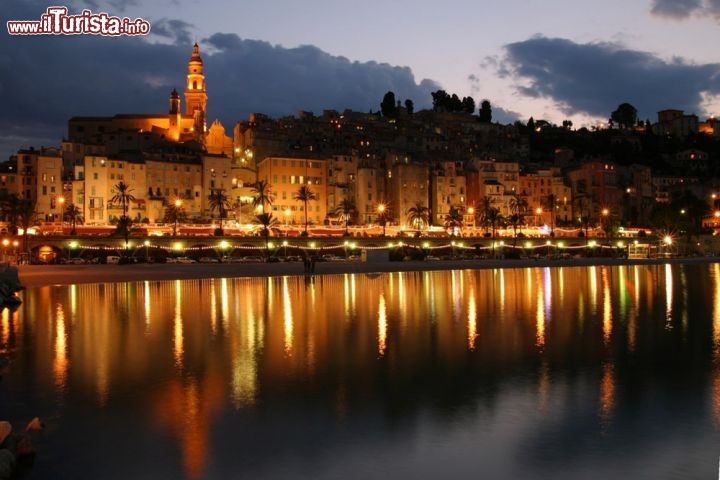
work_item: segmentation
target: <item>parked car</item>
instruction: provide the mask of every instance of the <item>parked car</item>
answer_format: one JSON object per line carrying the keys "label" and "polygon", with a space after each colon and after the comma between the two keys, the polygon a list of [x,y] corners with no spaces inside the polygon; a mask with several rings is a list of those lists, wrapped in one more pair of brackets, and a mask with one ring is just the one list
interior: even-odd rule
{"label": "parked car", "polygon": [[188,264],[197,263],[196,260],[192,259],[188,257],[177,257],[176,262],[179,263]]}
{"label": "parked car", "polygon": [[106,259],[106,263],[109,264],[119,264],[120,260],[120,256],[107,256]]}
{"label": "parked car", "polygon": [[219,263],[219,262],[218,258],[212,257],[202,257],[198,259],[199,263]]}

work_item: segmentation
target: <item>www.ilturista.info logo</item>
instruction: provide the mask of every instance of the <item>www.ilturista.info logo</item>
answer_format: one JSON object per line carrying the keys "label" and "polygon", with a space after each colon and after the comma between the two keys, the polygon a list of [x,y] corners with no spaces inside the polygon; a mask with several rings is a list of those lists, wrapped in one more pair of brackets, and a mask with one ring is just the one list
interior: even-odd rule
{"label": "www.ilturista.info logo", "polygon": [[68,8],[60,6],[46,8],[48,13],[41,15],[40,21],[7,21],[8,34],[15,35],[64,35],[87,34],[113,36],[126,35],[147,35],[150,31],[150,23],[140,18],[133,20],[111,16],[106,13],[93,14],[90,10],[84,10],[78,15],[67,15]]}

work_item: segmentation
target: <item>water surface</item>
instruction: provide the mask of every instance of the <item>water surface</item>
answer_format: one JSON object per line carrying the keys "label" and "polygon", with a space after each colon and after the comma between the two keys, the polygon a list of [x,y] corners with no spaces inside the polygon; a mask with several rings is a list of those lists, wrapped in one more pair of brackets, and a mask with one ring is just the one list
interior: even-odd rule
{"label": "water surface", "polygon": [[14,313],[4,309],[0,321],[0,350],[13,362],[0,383],[0,415],[17,426],[38,415],[48,427],[34,438],[39,453],[30,478],[83,479],[173,478],[250,479],[522,478],[526,479],[715,478],[720,450],[720,264],[707,265],[578,267],[236,279],[157,281],[30,288],[23,293],[23,304]]}

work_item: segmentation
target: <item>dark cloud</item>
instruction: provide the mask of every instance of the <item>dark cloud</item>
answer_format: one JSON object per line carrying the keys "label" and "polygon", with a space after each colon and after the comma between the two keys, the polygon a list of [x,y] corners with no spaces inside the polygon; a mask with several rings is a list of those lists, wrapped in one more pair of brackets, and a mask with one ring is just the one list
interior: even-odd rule
{"label": "dark cloud", "polygon": [[720,19],[720,0],[652,0],[650,9],[651,13],[659,16],[682,20],[695,15],[702,16],[710,15]]}
{"label": "dark cloud", "polygon": [[652,0],[651,13],[662,16],[677,18],[685,18],[693,14],[697,10],[701,8],[701,0]]}
{"label": "dark cloud", "polygon": [[555,101],[566,115],[583,114],[605,118],[621,103],[628,102],[637,108],[641,118],[649,117],[654,119],[657,111],[667,108],[681,109],[691,113],[701,114],[703,110],[701,93],[720,94],[720,64],[695,65],[678,58],[668,62],[646,52],[627,50],[616,45],[603,43],[579,44],[565,39],[537,37],[504,46],[506,55],[498,69],[510,71],[513,77],[524,82],[516,88],[521,94],[535,98],[547,98]]}
{"label": "dark cloud", "polygon": [[388,91],[394,91],[398,99],[412,99],[418,108],[429,106],[431,99],[430,92],[440,88],[434,81],[423,81],[418,86],[410,69],[372,62],[352,62],[345,58],[332,56],[313,46],[304,46],[288,49],[260,41],[239,39],[235,34],[215,34],[207,40],[207,44],[217,51],[206,60],[209,86],[230,111],[257,111],[275,115],[294,113],[300,110],[343,109],[348,108],[360,111],[377,110],[384,94]]}
{"label": "dark cloud", "polygon": [[[152,23],[152,34],[172,41],[152,43],[152,38],[136,37],[109,38],[89,35],[65,36],[6,36],[0,44],[0,133],[0,160],[5,159],[13,150],[45,144],[54,137],[57,146],[65,134],[67,121],[71,116],[125,113],[155,113],[168,111],[168,93],[174,88],[183,91],[188,58],[191,52],[190,25],[181,21],[163,19]],[[377,110],[384,94],[390,89],[400,99],[413,99],[417,109],[428,107],[431,102],[430,92],[442,87],[433,81],[424,80],[418,84],[409,68],[371,62],[361,63],[330,55],[312,46],[288,49],[262,42],[241,39],[235,35],[217,34],[200,42],[205,65],[209,95],[209,121],[219,118],[230,132],[236,121],[247,119],[250,112],[261,112],[273,116],[296,114],[299,110],[350,109],[361,111]],[[8,20],[37,20],[48,6],[32,0],[12,2],[0,15],[3,24]]]}
{"label": "dark cloud", "polygon": [[192,31],[193,25],[181,20],[163,18],[159,20],[154,20],[151,25],[151,35],[155,35],[167,39],[176,44],[182,45],[191,43],[193,38]]}
{"label": "dark cloud", "polygon": [[[139,5],[138,0],[80,0],[74,0],[79,8],[86,8],[90,9],[95,13],[99,13],[102,11],[112,15],[119,14],[123,14],[127,12],[129,7],[135,7]],[[70,1],[71,5],[74,2]]]}

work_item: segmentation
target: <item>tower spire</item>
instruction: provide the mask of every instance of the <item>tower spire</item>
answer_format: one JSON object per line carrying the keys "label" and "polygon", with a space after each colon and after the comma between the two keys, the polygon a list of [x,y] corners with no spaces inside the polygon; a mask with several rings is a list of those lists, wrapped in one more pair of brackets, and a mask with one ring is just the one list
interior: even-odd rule
{"label": "tower spire", "polygon": [[204,134],[206,129],[206,114],[207,96],[204,73],[204,67],[202,59],[200,55],[199,46],[196,42],[193,46],[192,54],[188,62],[188,66],[187,81],[185,93],[186,114],[194,116],[193,127],[196,139],[202,140]]}

